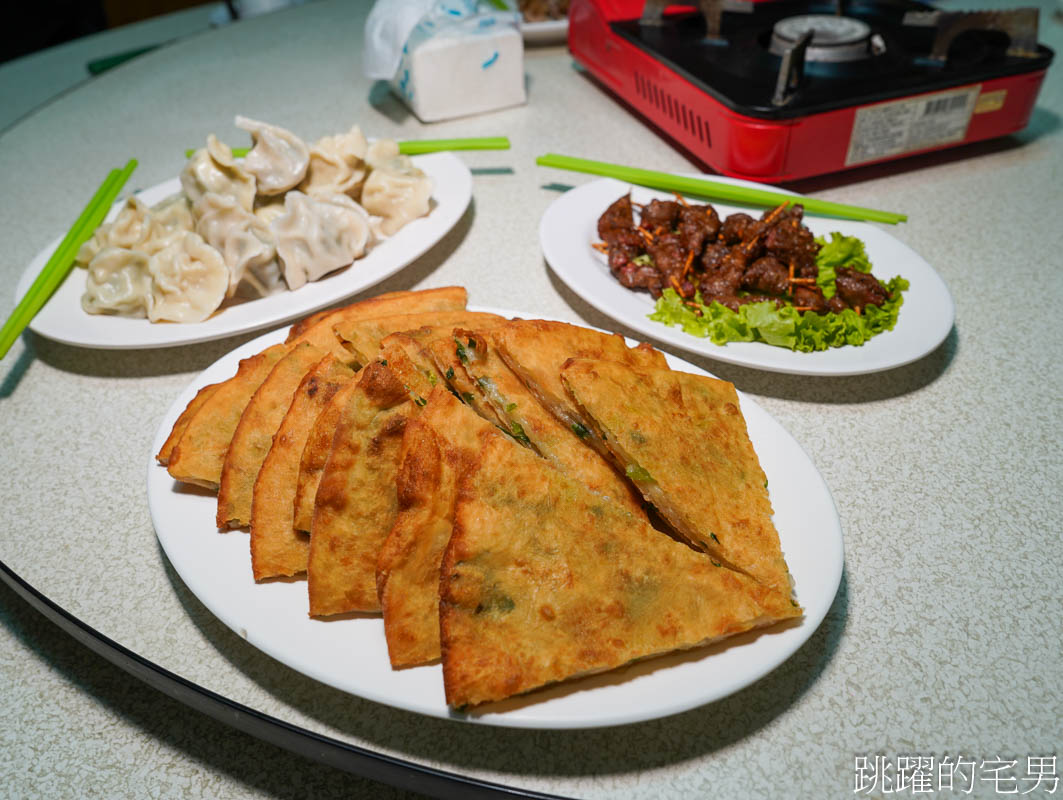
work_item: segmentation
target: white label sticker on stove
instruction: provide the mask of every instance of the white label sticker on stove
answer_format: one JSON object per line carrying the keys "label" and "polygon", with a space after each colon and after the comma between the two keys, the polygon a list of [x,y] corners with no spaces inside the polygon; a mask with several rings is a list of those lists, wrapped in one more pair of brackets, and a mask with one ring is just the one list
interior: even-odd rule
{"label": "white label sticker on stove", "polygon": [[960,89],[937,92],[861,108],[856,111],[846,160],[846,167],[956,142],[963,141],[981,86],[976,85]]}

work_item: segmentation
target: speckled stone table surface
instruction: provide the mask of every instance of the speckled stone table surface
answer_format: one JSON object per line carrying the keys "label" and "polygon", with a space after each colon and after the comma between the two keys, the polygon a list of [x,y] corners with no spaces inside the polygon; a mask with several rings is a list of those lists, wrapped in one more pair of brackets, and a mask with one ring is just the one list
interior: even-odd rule
{"label": "speckled stone table surface", "polygon": [[[582,731],[514,731],[428,719],[331,690],[267,657],[219,622],[187,589],[157,544],[145,497],[145,472],[156,427],[176,396],[198,372],[250,336],[164,350],[92,351],[25,334],[0,365],[0,558],[12,573],[105,638],[203,688],[301,728],[402,759],[527,790],[585,798],[852,797],[858,759],[961,756],[977,764],[972,794],[985,797],[1013,787],[1037,797],[1049,787],[1047,765],[1061,745],[1060,553],[1063,405],[1059,203],[1063,174],[1063,71],[1051,67],[1028,129],[1003,139],[790,186],[829,200],[907,211],[910,221],[889,231],[924,257],[950,285],[957,307],[955,327],[942,345],[916,363],[883,373],[841,379],[776,375],[693,357],[761,403],[805,448],[833,491],[845,534],[845,572],[833,606],[819,629],[789,661],[736,695],[675,716],[621,727]],[[175,176],[186,148],[227,127],[235,113],[270,120],[312,138],[360,123],[370,135],[409,138],[507,134],[512,150],[462,154],[474,174],[473,203],[455,228],[427,254],[376,288],[380,291],[459,284],[469,287],[471,302],[618,329],[553,275],[541,257],[537,222],[561,189],[592,178],[535,167],[534,158],[547,150],[684,172],[694,165],[581,73],[562,46],[527,49],[528,102],[524,107],[427,126],[416,121],[384,88],[361,77],[360,42],[365,9],[357,4],[318,2],[181,40],[114,69],[30,115],[0,136],[3,315],[13,307],[12,288],[29,260],[72,221],[108,167],[138,157],[137,187]],[[92,653],[3,587],[0,591],[0,795],[12,797],[113,797],[408,796],[405,792],[293,755],[186,708]],[[1042,2],[1041,42],[1059,50],[1063,34],[1053,3]]]}

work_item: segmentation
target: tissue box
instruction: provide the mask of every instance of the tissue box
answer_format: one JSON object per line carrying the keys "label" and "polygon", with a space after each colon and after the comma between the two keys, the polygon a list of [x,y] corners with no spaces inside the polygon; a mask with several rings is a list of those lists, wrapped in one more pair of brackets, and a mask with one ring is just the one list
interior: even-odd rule
{"label": "tissue box", "polygon": [[484,25],[464,26],[459,30],[441,32],[424,37],[412,36],[404,48],[398,70],[390,85],[421,121],[430,122],[485,112],[526,103],[523,63],[523,39],[516,27],[483,20]]}

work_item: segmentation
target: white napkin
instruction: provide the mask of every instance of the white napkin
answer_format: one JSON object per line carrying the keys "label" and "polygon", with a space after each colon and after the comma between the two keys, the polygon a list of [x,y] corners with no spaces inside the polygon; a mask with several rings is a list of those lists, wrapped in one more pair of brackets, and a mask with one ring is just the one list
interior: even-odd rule
{"label": "white napkin", "polygon": [[482,0],[376,0],[366,22],[363,66],[366,77],[379,80],[392,80],[395,76],[405,52],[434,37],[460,35],[489,29],[495,25],[518,25],[520,17],[517,12],[497,10]]}

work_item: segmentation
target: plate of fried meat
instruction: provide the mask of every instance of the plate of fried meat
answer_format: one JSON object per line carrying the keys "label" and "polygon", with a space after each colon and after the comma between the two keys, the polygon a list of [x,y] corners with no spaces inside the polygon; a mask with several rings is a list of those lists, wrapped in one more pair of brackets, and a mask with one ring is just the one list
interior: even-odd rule
{"label": "plate of fried meat", "polygon": [[[799,199],[772,209],[739,208],[647,189],[612,179],[599,179],[565,192],[549,206],[540,223],[540,244],[549,267],[584,301],[643,336],[716,360],[774,372],[826,376],[856,375],[895,368],[919,359],[938,347],[953,327],[954,303],[946,284],[920,255],[876,224],[806,215]],[[754,186],[747,182],[713,176],[713,181]]]}

